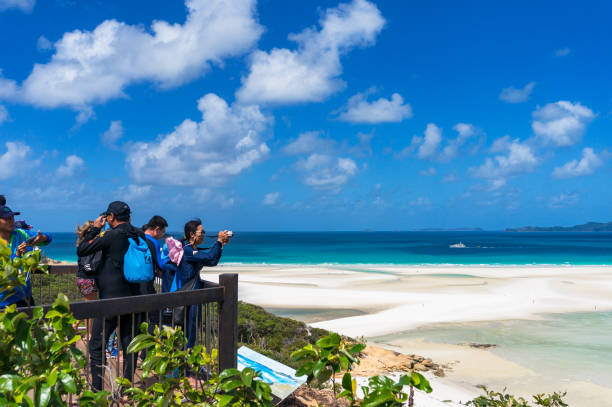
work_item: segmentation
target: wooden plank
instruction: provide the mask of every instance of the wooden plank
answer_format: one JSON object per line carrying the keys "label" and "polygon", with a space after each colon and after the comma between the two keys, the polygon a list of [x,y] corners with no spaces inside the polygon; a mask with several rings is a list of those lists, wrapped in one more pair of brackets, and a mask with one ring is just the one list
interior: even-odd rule
{"label": "wooden plank", "polygon": [[[149,312],[158,311],[165,308],[173,308],[188,305],[200,304],[214,302],[218,302],[223,300],[223,287],[210,287],[209,283],[209,288],[205,288],[197,290],[167,293],[143,295],[87,301],[75,302],[70,304],[71,310],[76,319],[80,319],[110,317],[130,313]],[[32,307],[19,308],[20,311],[31,312]],[[46,304],[44,307],[45,312],[52,306]]]}
{"label": "wooden plank", "polygon": [[75,274],[78,270],[78,266],[76,264],[74,265],[49,265],[49,275],[71,274]]}

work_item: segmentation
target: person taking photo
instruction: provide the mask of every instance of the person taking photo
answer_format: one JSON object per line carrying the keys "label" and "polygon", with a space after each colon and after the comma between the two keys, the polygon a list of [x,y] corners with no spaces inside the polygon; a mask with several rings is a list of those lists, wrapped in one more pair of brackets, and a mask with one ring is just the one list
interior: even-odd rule
{"label": "person taking photo", "polygon": [[[156,261],[155,247],[145,237],[143,232],[131,224],[131,210],[125,202],[115,201],[109,204],[107,210],[100,215],[94,222],[93,226],[87,233],[77,249],[77,256],[86,256],[99,251],[103,252],[104,265],[96,277],[96,283],[100,299],[123,297],[144,294],[141,287],[147,283],[129,283],[124,276],[124,257],[130,245],[129,238],[137,239],[141,238],[147,242],[154,261]],[[89,345],[92,385],[95,390],[101,390],[103,377],[102,372],[102,354],[105,345],[118,324],[118,317],[110,318],[96,318],[93,323]],[[119,342],[124,352],[124,377],[131,381],[134,363],[134,355],[127,355],[126,350],[132,339],[133,323],[137,325],[138,320],[134,320],[127,309],[127,314],[121,315],[119,326],[120,337]],[[110,229],[100,236],[101,231],[107,223]],[[138,332],[138,327],[134,325],[134,332]]]}
{"label": "person taking photo", "polygon": [[[51,243],[51,235],[39,231],[35,233],[30,230],[19,229],[15,227],[15,215],[19,215],[21,212],[13,212],[10,208],[5,205],[0,205],[0,237],[7,245],[11,251],[11,258],[20,257],[28,251],[32,251],[35,246],[43,246]],[[16,303],[18,307],[34,306],[35,302],[32,296],[31,282],[29,272],[26,276],[26,284],[20,287],[17,292],[9,296],[4,293],[0,293],[0,309]]]}

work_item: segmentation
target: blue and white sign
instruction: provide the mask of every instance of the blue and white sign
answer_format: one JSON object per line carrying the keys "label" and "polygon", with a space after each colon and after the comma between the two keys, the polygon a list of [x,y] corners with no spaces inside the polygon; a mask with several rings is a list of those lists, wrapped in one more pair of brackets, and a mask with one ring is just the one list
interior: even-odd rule
{"label": "blue and white sign", "polygon": [[247,367],[251,367],[261,374],[261,379],[270,385],[273,394],[282,400],[288,396],[301,385],[306,382],[306,376],[298,377],[295,376],[296,371],[292,368],[252,350],[247,347],[243,346],[238,349],[237,356],[237,367],[240,371]]}

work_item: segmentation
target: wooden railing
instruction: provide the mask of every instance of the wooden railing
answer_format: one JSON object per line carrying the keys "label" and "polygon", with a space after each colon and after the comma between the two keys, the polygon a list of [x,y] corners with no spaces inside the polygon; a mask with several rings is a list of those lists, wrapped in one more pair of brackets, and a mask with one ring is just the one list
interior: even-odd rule
{"label": "wooden railing", "polygon": [[[49,267],[49,275],[33,275],[33,294],[36,305],[48,309],[52,301],[42,301],[54,297],[60,292],[72,291],[70,310],[77,320],[82,320],[81,329],[86,330],[84,348],[88,353],[91,334],[87,320],[102,320],[130,318],[133,338],[138,331],[137,322],[147,321],[154,324],[164,324],[176,326],[175,313],[179,307],[193,307],[189,310],[196,310],[196,342],[204,345],[209,353],[214,348],[218,348],[218,366],[221,371],[227,368],[235,368],[237,364],[237,328],[238,274],[220,274],[218,284],[204,281],[204,287],[196,290],[125,297],[87,301],[74,301],[79,295],[76,289],[75,277],[77,265],[58,265]],[[103,364],[106,372],[116,371],[118,377],[123,371],[119,365],[127,360],[128,355],[116,358],[113,365],[103,350]],[[187,332],[188,317],[184,317],[182,329]],[[19,309],[28,312],[32,312],[32,307]],[[136,362],[133,362],[133,374],[136,369]],[[106,385],[112,384],[113,380],[105,381]],[[111,333],[102,332],[103,338]],[[103,343],[105,349],[107,344]]]}

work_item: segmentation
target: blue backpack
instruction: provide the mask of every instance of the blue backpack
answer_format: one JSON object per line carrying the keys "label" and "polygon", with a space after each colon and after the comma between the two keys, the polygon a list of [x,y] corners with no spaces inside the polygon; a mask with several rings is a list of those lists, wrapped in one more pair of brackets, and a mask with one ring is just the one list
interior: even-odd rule
{"label": "blue backpack", "polygon": [[139,237],[137,242],[135,238],[129,238],[129,246],[124,256],[124,275],[127,281],[131,283],[141,283],[153,280],[154,276],[154,266],[151,252],[147,243],[143,238]]}

